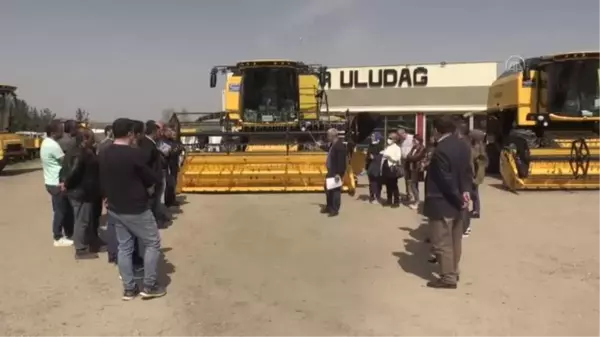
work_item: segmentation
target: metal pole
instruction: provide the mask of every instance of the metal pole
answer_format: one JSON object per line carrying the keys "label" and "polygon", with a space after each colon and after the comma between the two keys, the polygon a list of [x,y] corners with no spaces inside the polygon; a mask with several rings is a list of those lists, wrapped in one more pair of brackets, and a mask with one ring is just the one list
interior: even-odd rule
{"label": "metal pole", "polygon": [[387,137],[388,133],[388,116],[386,115],[384,115],[384,137]]}

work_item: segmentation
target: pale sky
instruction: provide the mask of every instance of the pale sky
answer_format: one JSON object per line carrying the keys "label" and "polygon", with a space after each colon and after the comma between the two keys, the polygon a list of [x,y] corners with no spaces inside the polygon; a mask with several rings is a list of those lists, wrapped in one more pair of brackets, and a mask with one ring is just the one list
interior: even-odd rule
{"label": "pale sky", "polygon": [[106,122],[120,116],[142,119],[159,119],[163,109],[198,111],[219,111],[221,102],[220,88],[210,89],[208,74],[211,66],[258,58],[286,58],[335,66],[356,66],[392,64],[480,61],[502,61],[511,55],[531,56],[564,51],[599,50],[599,0],[338,0],[170,0],[0,0],[0,29],[3,33],[0,51],[0,83],[16,85],[20,96],[34,106],[49,108],[61,117],[72,117],[77,107],[88,109],[93,120]]}

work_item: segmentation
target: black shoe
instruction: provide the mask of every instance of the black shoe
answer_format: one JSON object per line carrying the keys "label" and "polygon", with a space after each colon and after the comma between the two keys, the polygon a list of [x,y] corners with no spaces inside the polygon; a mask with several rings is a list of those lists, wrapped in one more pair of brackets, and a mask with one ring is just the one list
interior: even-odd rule
{"label": "black shoe", "polygon": [[325,207],[321,209],[320,212],[322,214],[329,214],[330,212],[330,210],[326,207]]}
{"label": "black shoe", "polygon": [[441,279],[436,279],[438,280],[428,282],[427,285],[427,287],[439,289],[457,289],[457,284],[455,283],[451,283],[444,281]]}
{"label": "black shoe", "polygon": [[428,262],[433,264],[437,264],[438,262],[437,258],[435,257],[433,257],[429,259]]}
{"label": "black shoe", "polygon": [[474,219],[479,219],[480,217],[480,213],[478,212],[471,212],[470,217]]}
{"label": "black shoe", "polygon": [[328,217],[334,217],[338,216],[339,212],[329,212]]}
{"label": "black shoe", "polygon": [[391,208],[399,208],[400,206],[400,204],[398,203],[393,203],[391,206]]}
{"label": "black shoe", "polygon": [[371,196],[370,198],[369,196],[369,203],[373,203],[376,199],[376,198]]}
{"label": "black shoe", "polygon": [[145,286],[143,290],[143,291],[140,292],[140,294],[144,300],[161,297],[165,295],[166,295],[166,291],[164,288],[157,285],[153,285],[155,286],[149,287]]}
{"label": "black shoe", "polygon": [[80,250],[77,250],[75,253],[75,259],[77,260],[81,260],[94,259],[98,258],[98,255],[95,253],[90,252],[88,249],[84,249]]}
{"label": "black shoe", "polygon": [[122,298],[122,300],[127,301],[129,301],[135,299],[140,293],[138,288],[136,286],[134,289],[128,290],[124,290]]}

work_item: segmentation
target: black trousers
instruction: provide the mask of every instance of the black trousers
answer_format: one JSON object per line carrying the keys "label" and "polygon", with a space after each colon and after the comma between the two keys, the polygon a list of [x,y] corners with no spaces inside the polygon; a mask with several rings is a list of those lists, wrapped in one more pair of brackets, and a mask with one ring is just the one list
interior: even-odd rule
{"label": "black trousers", "polygon": [[381,197],[381,192],[382,186],[381,177],[378,177],[370,175],[368,176],[369,184],[369,195],[371,199],[380,199]]}
{"label": "black trousers", "polygon": [[69,198],[74,214],[74,232],[73,236],[74,246],[76,250],[81,250],[88,249],[92,240],[94,228],[93,220],[94,212],[93,210],[94,206],[92,202],[85,201]]}
{"label": "black trousers", "polygon": [[386,191],[387,197],[387,202],[390,204],[399,204],[400,202],[400,196],[398,184],[398,178],[394,178],[386,177],[385,180]]}
{"label": "black trousers", "polygon": [[175,204],[176,200],[176,190],[177,176],[177,172],[169,172],[166,176],[165,199],[165,204],[168,208],[169,207]]}
{"label": "black trousers", "polygon": [[325,192],[326,196],[326,207],[328,211],[334,213],[338,213],[340,209],[341,205],[341,188],[334,188],[336,189],[327,190],[327,188]]}

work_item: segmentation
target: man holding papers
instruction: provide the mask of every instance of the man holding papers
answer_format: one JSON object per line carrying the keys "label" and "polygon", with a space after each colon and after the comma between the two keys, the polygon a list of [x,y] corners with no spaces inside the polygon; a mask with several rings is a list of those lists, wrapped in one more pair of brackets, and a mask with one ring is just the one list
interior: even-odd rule
{"label": "man holding papers", "polygon": [[346,148],[342,141],[338,137],[338,131],[332,128],[327,131],[328,144],[326,144],[322,147],[328,152],[326,163],[327,171],[325,188],[326,196],[326,205],[321,212],[327,214],[331,217],[337,216],[339,212],[341,204],[341,189],[347,165],[347,153]]}

